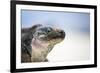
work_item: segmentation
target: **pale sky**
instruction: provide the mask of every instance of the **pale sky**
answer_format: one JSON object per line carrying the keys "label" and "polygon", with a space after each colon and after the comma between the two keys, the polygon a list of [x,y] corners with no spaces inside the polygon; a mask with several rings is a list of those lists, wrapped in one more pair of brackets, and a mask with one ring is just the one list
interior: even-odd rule
{"label": "pale sky", "polygon": [[50,25],[51,27],[51,25],[59,27],[62,29],[64,29],[66,31],[75,31],[84,32],[88,32],[89,34],[90,26],[90,14],[88,13],[82,13],[68,12],[62,12],[58,11],[60,12],[48,11],[42,11],[28,10],[23,10],[21,11],[21,15],[22,21],[21,19],[22,27],[31,27],[33,25],[37,24]]}

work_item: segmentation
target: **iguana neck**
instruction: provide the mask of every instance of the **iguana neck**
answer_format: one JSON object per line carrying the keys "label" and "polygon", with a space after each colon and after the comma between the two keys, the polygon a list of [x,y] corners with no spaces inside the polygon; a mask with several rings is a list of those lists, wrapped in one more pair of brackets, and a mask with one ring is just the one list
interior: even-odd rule
{"label": "iguana neck", "polygon": [[38,41],[34,41],[36,42],[32,42],[32,54],[31,58],[32,62],[41,62],[45,61],[47,56],[50,51],[51,51],[52,47],[49,46],[49,44],[45,43],[42,42],[42,43]]}

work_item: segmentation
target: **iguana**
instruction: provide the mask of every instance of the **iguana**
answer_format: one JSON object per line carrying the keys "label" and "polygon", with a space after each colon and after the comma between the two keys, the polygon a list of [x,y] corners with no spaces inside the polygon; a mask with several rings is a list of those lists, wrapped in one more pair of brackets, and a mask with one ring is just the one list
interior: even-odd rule
{"label": "iguana", "polygon": [[63,30],[59,29],[56,28],[52,26],[53,27],[48,26],[44,26],[40,24],[36,24],[38,25],[35,25],[29,28],[22,28],[21,31],[21,61],[22,63],[31,62],[43,62],[48,61],[46,58],[49,53],[57,43],[60,43],[65,37],[65,32]]}

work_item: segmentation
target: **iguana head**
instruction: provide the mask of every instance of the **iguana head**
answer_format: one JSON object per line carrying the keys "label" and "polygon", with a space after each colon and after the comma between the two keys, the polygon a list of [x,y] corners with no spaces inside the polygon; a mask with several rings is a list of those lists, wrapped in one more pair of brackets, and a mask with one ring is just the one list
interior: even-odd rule
{"label": "iguana head", "polygon": [[34,38],[32,38],[36,41],[37,40],[45,43],[49,43],[50,45],[52,44],[56,45],[55,44],[59,43],[63,40],[65,36],[65,32],[63,30],[55,28],[56,27],[43,26],[39,26],[41,27],[38,27],[33,35]]}

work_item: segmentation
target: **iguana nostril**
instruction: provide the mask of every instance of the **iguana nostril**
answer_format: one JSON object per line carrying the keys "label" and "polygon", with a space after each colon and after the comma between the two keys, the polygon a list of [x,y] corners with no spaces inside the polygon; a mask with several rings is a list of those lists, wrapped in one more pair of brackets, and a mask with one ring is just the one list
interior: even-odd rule
{"label": "iguana nostril", "polygon": [[60,33],[63,34],[64,33],[61,29]]}
{"label": "iguana nostril", "polygon": [[62,29],[61,31],[59,31],[62,37],[64,38],[65,37],[65,33]]}

